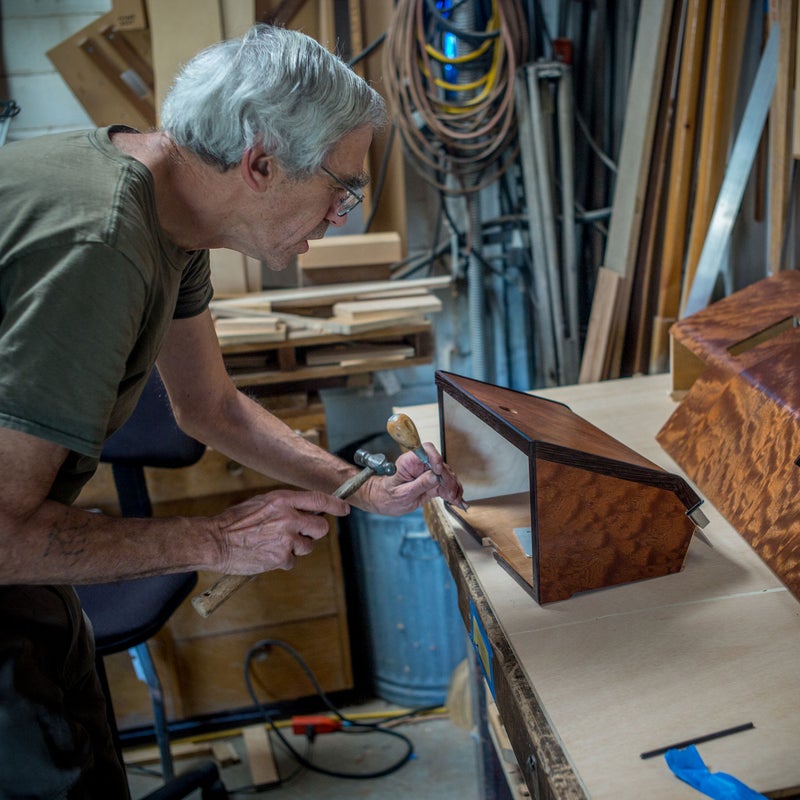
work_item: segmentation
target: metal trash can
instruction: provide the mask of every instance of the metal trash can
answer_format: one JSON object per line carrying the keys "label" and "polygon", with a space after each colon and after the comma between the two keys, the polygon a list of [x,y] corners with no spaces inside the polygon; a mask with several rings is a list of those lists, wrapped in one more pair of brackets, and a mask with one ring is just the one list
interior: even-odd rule
{"label": "metal trash can", "polygon": [[[360,614],[374,692],[379,697],[395,704],[412,708],[445,704],[451,673],[466,654],[466,633],[458,610],[456,587],[437,542],[430,536],[421,509],[399,518],[367,513],[354,508],[349,515],[349,532],[353,575],[356,585]],[[354,642],[362,638],[353,630]]]}

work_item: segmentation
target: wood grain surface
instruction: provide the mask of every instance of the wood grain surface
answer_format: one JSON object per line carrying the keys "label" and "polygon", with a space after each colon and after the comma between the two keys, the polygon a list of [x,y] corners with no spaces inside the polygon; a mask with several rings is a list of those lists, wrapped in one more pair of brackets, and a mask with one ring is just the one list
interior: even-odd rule
{"label": "wood grain surface", "polygon": [[[437,372],[443,425],[443,450],[448,463],[460,475],[469,501],[469,509],[458,515],[479,541],[489,540],[499,561],[540,604],[567,599],[577,593],[673,573],[681,569],[695,526],[687,515],[701,500],[681,477],[664,470],[571,411],[566,405],[460,376]],[[514,529],[531,526],[532,550],[530,558],[522,550]]]}
{"label": "wood grain surface", "polygon": [[681,320],[671,328],[670,335],[678,342],[707,364],[724,364],[734,371],[739,371],[731,357],[742,350],[757,345],[760,341],[792,326],[794,320],[800,313],[800,271],[788,270],[757,282],[714,303],[705,309]]}
{"label": "wood grain surface", "polygon": [[673,326],[672,334],[682,348],[696,358],[701,369],[680,405],[657,434],[657,440],[796,596],[800,597],[800,436],[800,326],[800,271],[785,271],[735,293]]}
{"label": "wood grain surface", "polygon": [[733,363],[708,366],[656,437],[660,443],[715,506],[741,534],[795,595],[800,598],[800,416],[800,329],[794,328],[744,353]]}

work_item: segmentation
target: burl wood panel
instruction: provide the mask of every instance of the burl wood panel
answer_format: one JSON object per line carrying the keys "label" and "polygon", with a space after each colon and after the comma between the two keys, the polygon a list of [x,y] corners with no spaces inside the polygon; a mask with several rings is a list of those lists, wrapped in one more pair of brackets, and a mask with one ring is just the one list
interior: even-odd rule
{"label": "burl wood panel", "polygon": [[695,361],[694,368],[681,375],[689,391],[657,436],[658,441],[787,586],[800,599],[800,326],[800,271],[785,271],[756,283],[675,324],[670,331],[678,360],[689,354]]}
{"label": "burl wood panel", "polygon": [[547,564],[549,568],[540,571],[539,602],[547,603],[565,599],[578,592],[680,572],[695,526],[686,516],[686,508],[674,493],[651,486],[544,461],[538,461],[536,478],[537,494],[536,534],[540,565]]}
{"label": "burl wood panel", "polygon": [[757,282],[714,303],[707,308],[678,322],[671,327],[673,389],[688,390],[708,365],[721,366],[734,372],[740,371],[736,365],[741,356],[792,327],[800,313],[800,271],[788,270]]}
{"label": "burl wood panel", "polygon": [[800,329],[794,328],[748,351],[736,359],[706,368],[656,437],[658,441],[795,595],[800,598],[800,410]]}
{"label": "burl wood panel", "polygon": [[694,527],[686,517],[683,505],[675,495],[655,488],[540,460],[536,466],[536,486],[532,557],[527,557],[513,530],[531,525],[531,497],[527,494],[508,495],[472,502],[467,512],[454,510],[476,537],[493,547],[498,560],[541,605],[564,600],[577,593],[680,572]]}
{"label": "burl wood panel", "polygon": [[[499,562],[541,604],[567,599],[577,593],[680,571],[695,527],[686,513],[700,504],[700,498],[681,477],[665,471],[572,412],[566,405],[447,373],[437,373],[443,453],[457,473],[465,462],[470,488],[481,485],[494,488],[494,495],[467,496],[469,511],[456,513],[479,540],[490,540]],[[525,556],[513,528],[532,527],[532,556]],[[501,476],[487,475],[480,484],[473,473],[484,468],[501,470]],[[498,435],[493,439],[485,433],[487,426]],[[486,443],[492,445],[492,453],[481,452]],[[525,474],[508,476],[509,467]]]}

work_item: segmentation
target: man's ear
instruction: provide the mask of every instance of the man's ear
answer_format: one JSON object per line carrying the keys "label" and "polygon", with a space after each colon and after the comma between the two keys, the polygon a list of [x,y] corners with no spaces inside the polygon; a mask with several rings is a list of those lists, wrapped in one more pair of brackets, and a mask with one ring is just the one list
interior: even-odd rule
{"label": "man's ear", "polygon": [[240,164],[242,176],[246,184],[253,190],[257,192],[265,192],[276,177],[276,162],[274,156],[267,154],[262,146],[257,144],[245,151]]}

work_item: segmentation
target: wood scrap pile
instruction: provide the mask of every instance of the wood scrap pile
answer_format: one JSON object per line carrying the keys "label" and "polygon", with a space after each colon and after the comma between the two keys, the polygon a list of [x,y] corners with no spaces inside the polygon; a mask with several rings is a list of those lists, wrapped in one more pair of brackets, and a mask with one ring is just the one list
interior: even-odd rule
{"label": "wood scrap pile", "polygon": [[424,321],[427,314],[438,312],[442,306],[441,301],[433,292],[449,286],[450,276],[413,280],[369,281],[292,289],[281,289],[250,293],[237,297],[211,301],[211,310],[221,345],[288,340],[327,335],[350,335]]}
{"label": "wood scrap pile", "polygon": [[[738,170],[754,189],[754,220],[766,218],[768,243],[765,274],[793,267],[786,248],[791,180],[800,151],[800,129],[795,120],[800,108],[794,102],[795,78],[800,62],[796,57],[799,19],[795,0],[773,0],[764,15],[763,41],[756,75],[742,73],[743,52],[755,17],[754,4],[711,0],[642,0],[608,239],[597,279],[581,365],[580,382],[600,380],[627,374],[664,372],[669,366],[669,327],[687,313],[687,302],[700,276],[714,288],[733,221],[711,242],[715,216],[738,216],[741,197],[726,191],[729,176]],[[772,69],[772,86],[763,104],[772,99],[767,132],[761,123],[753,133],[747,126],[747,107],[740,123],[735,114],[738,101],[754,98],[765,64]],[[734,162],[737,145],[747,135],[755,156]],[[715,244],[715,261],[709,268],[704,257],[707,241]],[[773,32],[777,41],[777,67],[767,57]]]}

